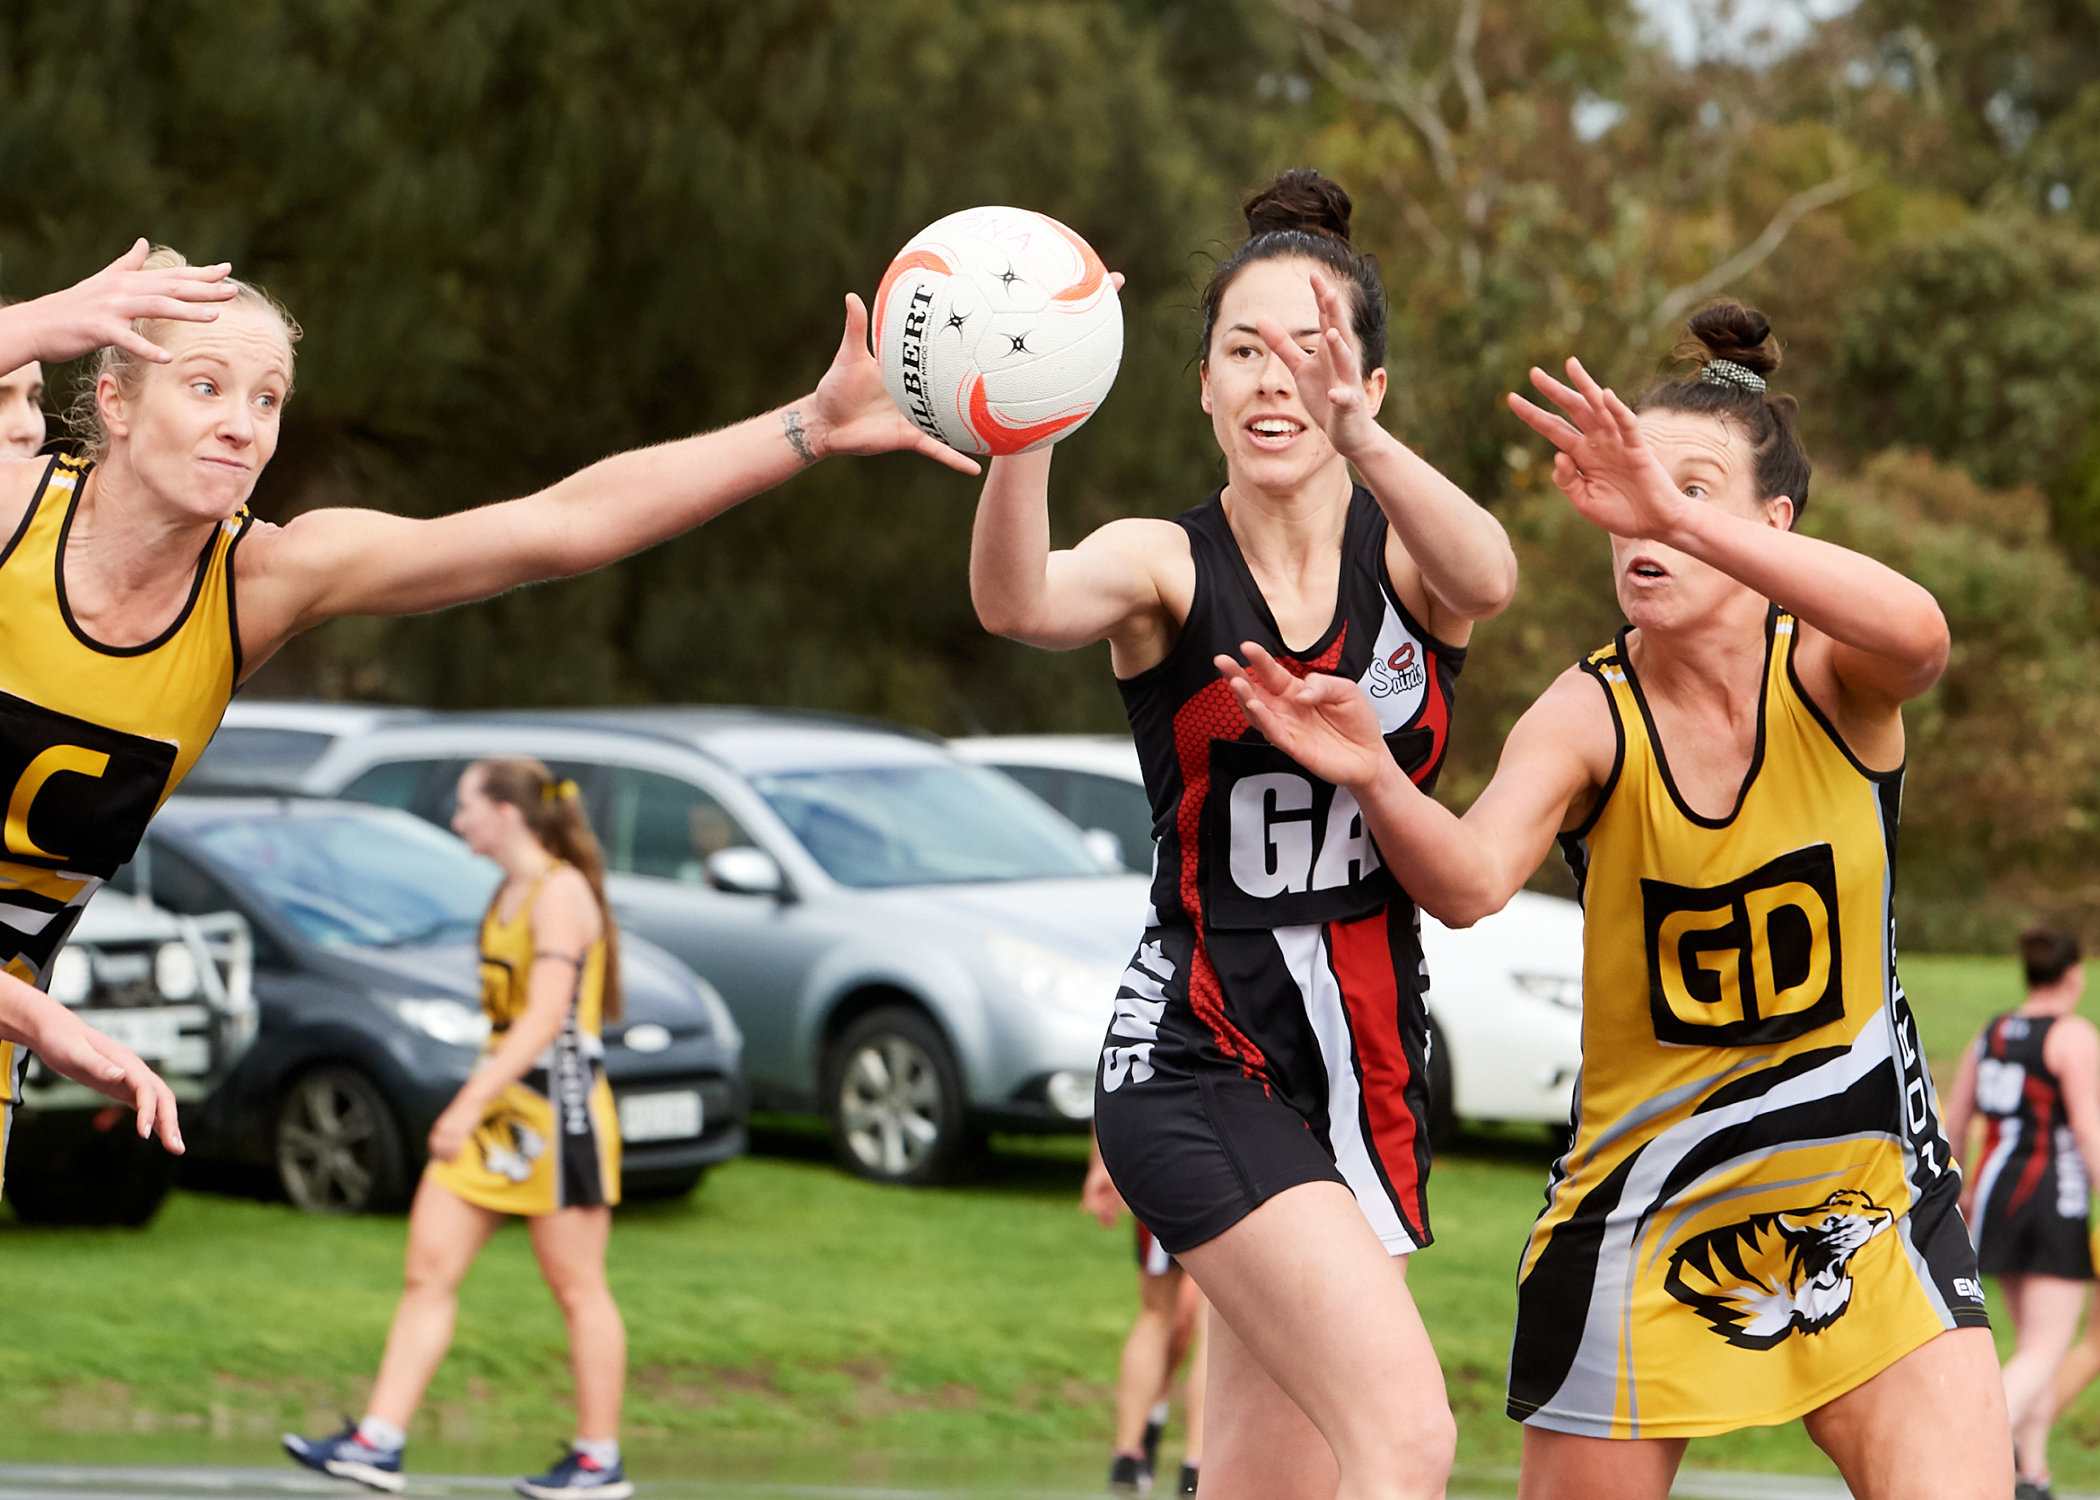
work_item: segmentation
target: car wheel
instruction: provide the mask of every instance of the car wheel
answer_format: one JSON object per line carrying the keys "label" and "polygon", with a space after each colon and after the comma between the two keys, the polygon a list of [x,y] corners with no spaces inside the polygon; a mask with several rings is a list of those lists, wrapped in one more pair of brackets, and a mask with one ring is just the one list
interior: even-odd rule
{"label": "car wheel", "polygon": [[344,1215],[397,1208],[404,1195],[406,1164],[399,1129],[384,1098],[364,1074],[344,1066],[320,1067],[301,1076],[287,1089],[278,1117],[275,1147],[279,1178],[287,1197],[305,1212],[317,1215]]}
{"label": "car wheel", "polygon": [[952,1180],[964,1172],[976,1146],[968,1126],[959,1071],[939,1029],[919,1011],[896,1007],[873,1011],[851,1024],[830,1050],[826,1069],[828,1112],[835,1147],[842,1163],[859,1176],[881,1183],[920,1185]]}
{"label": "car wheel", "polygon": [[144,1227],[155,1216],[174,1181],[176,1161],[155,1142],[138,1138],[129,1112],[108,1111],[116,1120],[92,1130],[24,1131],[15,1143],[17,1159],[5,1182],[5,1195],[23,1224],[48,1225]]}
{"label": "car wheel", "polygon": [[1429,1142],[1433,1151],[1443,1151],[1451,1145],[1457,1133],[1457,1121],[1450,1054],[1440,1027],[1432,1016],[1428,1022],[1428,1066],[1429,1104],[1427,1126]]}
{"label": "car wheel", "polygon": [[623,1171],[621,1185],[622,1201],[626,1203],[683,1199],[699,1187],[706,1177],[707,1169],[703,1168],[628,1174]]}

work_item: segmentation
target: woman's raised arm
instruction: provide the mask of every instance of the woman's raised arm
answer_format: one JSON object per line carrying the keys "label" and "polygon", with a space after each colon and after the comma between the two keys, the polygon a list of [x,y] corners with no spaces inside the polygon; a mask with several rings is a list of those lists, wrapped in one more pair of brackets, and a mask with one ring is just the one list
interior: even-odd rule
{"label": "woman's raised arm", "polygon": [[1949,634],[1943,614],[1928,590],[1872,559],[1836,545],[1727,513],[1682,494],[1644,439],[1635,413],[1572,358],[1567,363],[1572,386],[1534,369],[1531,377],[1538,388],[1567,414],[1565,420],[1512,393],[1511,410],[1556,446],[1555,481],[1581,514],[1613,535],[1662,543],[1715,568],[1764,597],[1780,603],[1832,642],[1831,665],[1843,690],[1868,696],[1893,707],[1928,690],[1939,678],[1948,658]]}
{"label": "woman's raised arm", "polygon": [[1323,672],[1296,678],[1257,645],[1246,643],[1247,665],[1221,655],[1216,663],[1255,726],[1271,743],[1313,774],[1348,789],[1359,805],[1385,862],[1420,908],[1452,927],[1465,927],[1502,909],[1549,854],[1556,834],[1609,776],[1618,748],[1605,701],[1579,667],[1565,671],[1513,727],[1491,784],[1462,819],[1422,792],[1394,760],[1381,738],[1377,714],[1358,684]]}
{"label": "woman's raised arm", "polygon": [[291,635],[334,616],[415,614],[490,597],[525,584],[585,573],[683,533],[831,455],[915,451],[968,474],[979,465],[914,428],[891,403],[867,345],[867,314],[858,297],[848,295],[846,332],[831,368],[811,395],[771,413],[711,433],[607,458],[534,495],[430,520],[415,520],[357,509],[318,509],[255,536],[239,553],[244,651],[256,663]]}

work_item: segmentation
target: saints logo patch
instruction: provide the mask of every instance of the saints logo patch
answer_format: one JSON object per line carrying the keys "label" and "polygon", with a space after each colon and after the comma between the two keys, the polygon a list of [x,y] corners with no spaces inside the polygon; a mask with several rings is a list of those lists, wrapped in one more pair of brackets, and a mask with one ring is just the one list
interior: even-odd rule
{"label": "saints logo patch", "polygon": [[1865,1244],[1892,1226],[1895,1216],[1858,1190],[1839,1190],[1812,1207],[1762,1214],[1694,1237],[1673,1252],[1664,1284],[1671,1295],[1703,1316],[1716,1333],[1740,1348],[1770,1349],[1794,1333],[1813,1334],[1831,1326],[1848,1308],[1852,1292],[1850,1260]]}

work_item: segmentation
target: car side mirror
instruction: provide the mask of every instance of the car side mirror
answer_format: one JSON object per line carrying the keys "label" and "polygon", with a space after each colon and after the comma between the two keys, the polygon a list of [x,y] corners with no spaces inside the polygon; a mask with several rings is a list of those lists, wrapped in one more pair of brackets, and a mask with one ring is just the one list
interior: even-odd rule
{"label": "car side mirror", "polygon": [[716,889],[733,894],[768,896],[784,900],[791,895],[784,873],[773,857],[760,849],[746,845],[719,850],[707,858],[704,866],[707,882]]}

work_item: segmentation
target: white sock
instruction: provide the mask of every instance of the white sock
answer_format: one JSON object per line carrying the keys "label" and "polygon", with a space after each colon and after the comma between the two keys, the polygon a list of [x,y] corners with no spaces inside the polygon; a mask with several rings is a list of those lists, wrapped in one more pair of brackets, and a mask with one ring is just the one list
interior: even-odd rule
{"label": "white sock", "polygon": [[373,1450],[383,1453],[399,1452],[405,1445],[405,1433],[403,1429],[382,1419],[368,1414],[358,1423],[357,1434],[360,1441]]}
{"label": "white sock", "polygon": [[1170,1415],[1170,1403],[1163,1399],[1153,1407],[1148,1416],[1149,1425],[1164,1427],[1168,1422]]}
{"label": "white sock", "polygon": [[602,1469],[611,1469],[620,1463],[620,1444],[618,1439],[591,1440],[579,1437],[572,1441],[572,1450],[590,1459]]}

